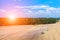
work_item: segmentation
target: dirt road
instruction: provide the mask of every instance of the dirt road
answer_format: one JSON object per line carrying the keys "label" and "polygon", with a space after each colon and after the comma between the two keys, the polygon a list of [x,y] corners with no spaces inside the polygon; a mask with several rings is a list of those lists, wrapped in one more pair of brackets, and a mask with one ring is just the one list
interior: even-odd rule
{"label": "dirt road", "polygon": [[19,26],[6,26],[0,27],[0,40],[37,40],[38,38],[41,34],[43,32],[47,29],[47,26],[45,25],[36,25],[38,26],[34,25],[35,26],[31,25],[23,25]]}
{"label": "dirt road", "polygon": [[54,24],[39,25],[33,25],[35,26],[31,25],[26,25],[14,26],[9,26],[5,27],[4,25],[4,27],[0,27],[0,40],[60,40],[60,22],[58,22]]}
{"label": "dirt road", "polygon": [[46,25],[48,26],[48,32],[47,32],[43,35],[42,35],[37,39],[40,40],[60,40],[60,22],[56,22],[58,23]]}

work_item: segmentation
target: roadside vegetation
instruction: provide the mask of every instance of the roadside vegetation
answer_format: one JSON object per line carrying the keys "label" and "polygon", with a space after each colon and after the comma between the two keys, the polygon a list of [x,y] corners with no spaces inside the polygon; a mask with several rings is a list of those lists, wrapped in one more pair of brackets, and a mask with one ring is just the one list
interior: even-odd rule
{"label": "roadside vegetation", "polygon": [[30,25],[41,24],[50,24],[58,22],[59,21],[55,18],[25,18],[24,20],[26,21],[22,23],[25,24]]}
{"label": "roadside vegetation", "polygon": [[0,18],[0,26],[3,25],[31,25],[44,24],[52,24],[58,22],[59,18],[17,18],[14,23],[13,21],[9,23],[8,21],[10,21],[6,18]]}

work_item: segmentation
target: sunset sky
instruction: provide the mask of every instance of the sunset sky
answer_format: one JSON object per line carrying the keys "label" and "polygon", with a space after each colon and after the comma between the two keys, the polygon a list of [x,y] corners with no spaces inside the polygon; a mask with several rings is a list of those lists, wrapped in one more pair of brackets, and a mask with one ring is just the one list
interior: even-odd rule
{"label": "sunset sky", "polygon": [[34,18],[47,17],[60,18],[60,0],[0,0],[0,17],[6,17],[13,16],[21,18],[21,17],[25,17]]}

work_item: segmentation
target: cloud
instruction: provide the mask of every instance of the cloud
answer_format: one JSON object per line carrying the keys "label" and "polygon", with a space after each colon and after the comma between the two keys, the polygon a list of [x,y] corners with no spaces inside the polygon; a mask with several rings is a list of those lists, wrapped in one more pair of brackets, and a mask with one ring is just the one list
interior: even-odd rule
{"label": "cloud", "polygon": [[[15,6],[14,8],[16,8],[16,9],[23,9],[23,10],[26,9],[26,12],[25,13],[28,13],[29,16],[31,14],[33,17],[41,17],[42,16],[42,17],[60,17],[60,7],[56,8],[55,7],[52,7],[48,5],[34,5],[34,6]],[[30,12],[28,13],[28,12]],[[29,13],[31,13],[29,14]]]}
{"label": "cloud", "polygon": [[[35,5],[33,6],[14,6],[14,8],[10,10],[7,10],[11,13],[15,13],[17,16],[18,17],[38,17],[36,18],[41,17],[55,17],[53,18],[58,17],[56,18],[60,17],[60,7],[57,8],[49,6],[50,5]],[[0,10],[1,11],[6,13],[5,10],[1,9]],[[13,10],[13,11],[12,12],[12,10]]]}
{"label": "cloud", "polygon": [[33,9],[40,8],[48,8],[50,6],[44,5],[36,5],[34,6],[16,6],[13,8],[29,8]]}

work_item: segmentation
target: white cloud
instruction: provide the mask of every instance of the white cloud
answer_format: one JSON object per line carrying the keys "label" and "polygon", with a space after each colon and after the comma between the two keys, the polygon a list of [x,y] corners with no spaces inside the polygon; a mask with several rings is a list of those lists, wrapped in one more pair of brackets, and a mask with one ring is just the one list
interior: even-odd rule
{"label": "white cloud", "polygon": [[[60,17],[60,7],[57,8],[46,5],[37,5],[33,6],[15,6],[13,10],[15,10],[14,13],[16,13],[18,16],[19,18],[19,14],[25,14],[22,16],[26,17],[24,16],[29,17]],[[1,9],[0,8],[0,12],[3,11],[1,12],[5,12],[5,10]],[[10,11],[10,10],[9,9],[9,11]],[[12,11],[12,10],[11,9],[11,11]]]}
{"label": "white cloud", "polygon": [[32,12],[30,9],[28,12]]}
{"label": "white cloud", "polygon": [[28,8],[32,9],[43,8],[49,8],[49,6],[45,5],[36,5],[34,6],[16,6],[13,8]]}
{"label": "white cloud", "polygon": [[[41,17],[41,13],[43,15],[44,13],[46,17],[47,14],[47,18],[49,15],[49,17],[53,15],[54,16],[59,16],[60,14],[60,7],[57,8],[46,5],[37,5],[33,6],[16,6],[13,8],[20,9],[24,9],[22,10],[27,9],[26,12],[27,13],[28,12],[32,13],[30,14],[33,15],[37,14],[36,16],[39,17],[40,16],[37,16],[38,15],[40,15]],[[30,10],[32,11],[29,11]],[[34,16],[33,16],[33,17],[34,17]]]}

